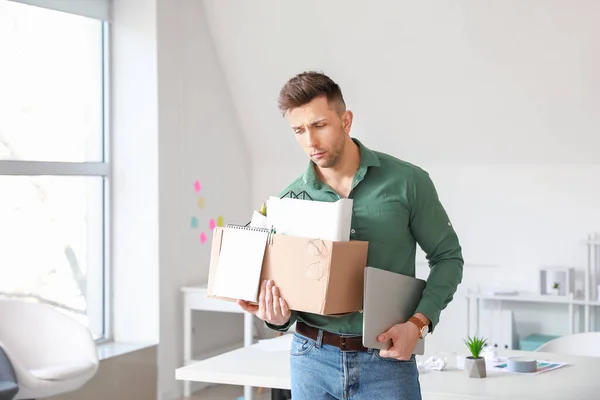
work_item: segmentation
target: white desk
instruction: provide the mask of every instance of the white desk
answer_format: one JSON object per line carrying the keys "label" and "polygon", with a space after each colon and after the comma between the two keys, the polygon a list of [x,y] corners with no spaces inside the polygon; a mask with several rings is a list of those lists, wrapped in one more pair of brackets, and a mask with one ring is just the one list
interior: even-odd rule
{"label": "white desk", "polygon": [[[537,358],[565,362],[570,364],[559,369],[532,376],[522,375],[499,371],[488,371],[488,377],[483,379],[469,378],[463,370],[434,371],[423,373],[419,377],[424,400],[458,399],[462,400],[475,399],[493,400],[498,399],[523,400],[564,400],[568,399],[587,400],[596,400],[600,398],[600,358],[517,351],[500,352],[500,356],[524,355],[533,356]],[[197,381],[225,384],[255,386],[285,389],[290,389],[289,353],[285,351],[266,351],[255,345],[247,348],[238,349],[176,370],[176,380]],[[427,359],[427,354],[419,359]]]}
{"label": "white desk", "polygon": [[[184,295],[184,330],[183,345],[184,365],[188,365],[197,361],[193,359],[192,332],[192,313],[196,310],[202,311],[223,312],[244,314],[244,347],[252,346],[254,331],[253,329],[254,315],[244,312],[236,303],[205,297],[207,296],[207,285],[205,283],[200,285],[184,287],[181,289]],[[245,400],[252,400],[252,391],[250,386],[244,387]],[[184,396],[191,396],[190,382],[185,380],[184,385]]]}

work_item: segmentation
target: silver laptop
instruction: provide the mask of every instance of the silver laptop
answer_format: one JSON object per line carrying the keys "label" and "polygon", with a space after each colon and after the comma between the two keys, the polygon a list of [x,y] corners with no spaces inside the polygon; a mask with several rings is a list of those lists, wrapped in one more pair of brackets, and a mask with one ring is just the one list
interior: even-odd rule
{"label": "silver laptop", "polygon": [[[421,299],[422,293],[426,285],[426,281],[416,278],[372,267],[366,267],[364,279],[363,320],[363,346],[387,351],[391,346],[391,342],[378,342],[377,337],[393,326],[407,321],[414,313]],[[420,355],[424,354],[424,339],[419,339],[412,354]]]}

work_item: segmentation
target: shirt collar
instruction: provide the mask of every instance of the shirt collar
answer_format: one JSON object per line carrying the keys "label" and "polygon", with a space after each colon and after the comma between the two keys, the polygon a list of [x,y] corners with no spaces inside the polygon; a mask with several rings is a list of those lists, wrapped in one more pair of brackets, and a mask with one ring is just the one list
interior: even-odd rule
{"label": "shirt collar", "polygon": [[[377,154],[365,146],[356,138],[351,139],[358,145],[360,153],[360,163],[356,174],[362,177],[366,174],[368,167],[379,167],[381,164]],[[321,182],[317,175],[314,167],[315,165],[311,159],[303,176],[304,183],[313,185],[317,188],[321,186]]]}

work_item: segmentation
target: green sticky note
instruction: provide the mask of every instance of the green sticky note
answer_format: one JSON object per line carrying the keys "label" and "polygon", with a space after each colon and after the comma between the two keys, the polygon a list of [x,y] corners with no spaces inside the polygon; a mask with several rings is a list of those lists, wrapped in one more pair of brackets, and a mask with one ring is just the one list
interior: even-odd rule
{"label": "green sticky note", "polygon": [[191,227],[193,228],[197,228],[198,226],[198,218],[196,217],[192,217],[191,220]]}
{"label": "green sticky note", "polygon": [[218,216],[217,219],[217,226],[222,227],[224,226],[223,222],[223,218],[222,216]]}

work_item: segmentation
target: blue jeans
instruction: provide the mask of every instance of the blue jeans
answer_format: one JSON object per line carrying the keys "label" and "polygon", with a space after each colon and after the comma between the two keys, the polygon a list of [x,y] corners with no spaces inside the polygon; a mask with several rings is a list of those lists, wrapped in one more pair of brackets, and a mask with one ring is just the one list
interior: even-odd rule
{"label": "blue jeans", "polygon": [[316,341],[295,332],[290,350],[291,386],[292,400],[330,400],[334,399],[345,400],[421,400],[421,395],[418,369],[414,355],[410,360],[404,361],[380,357],[378,349],[368,349],[368,351],[344,351],[334,346],[321,344],[321,330]]}

